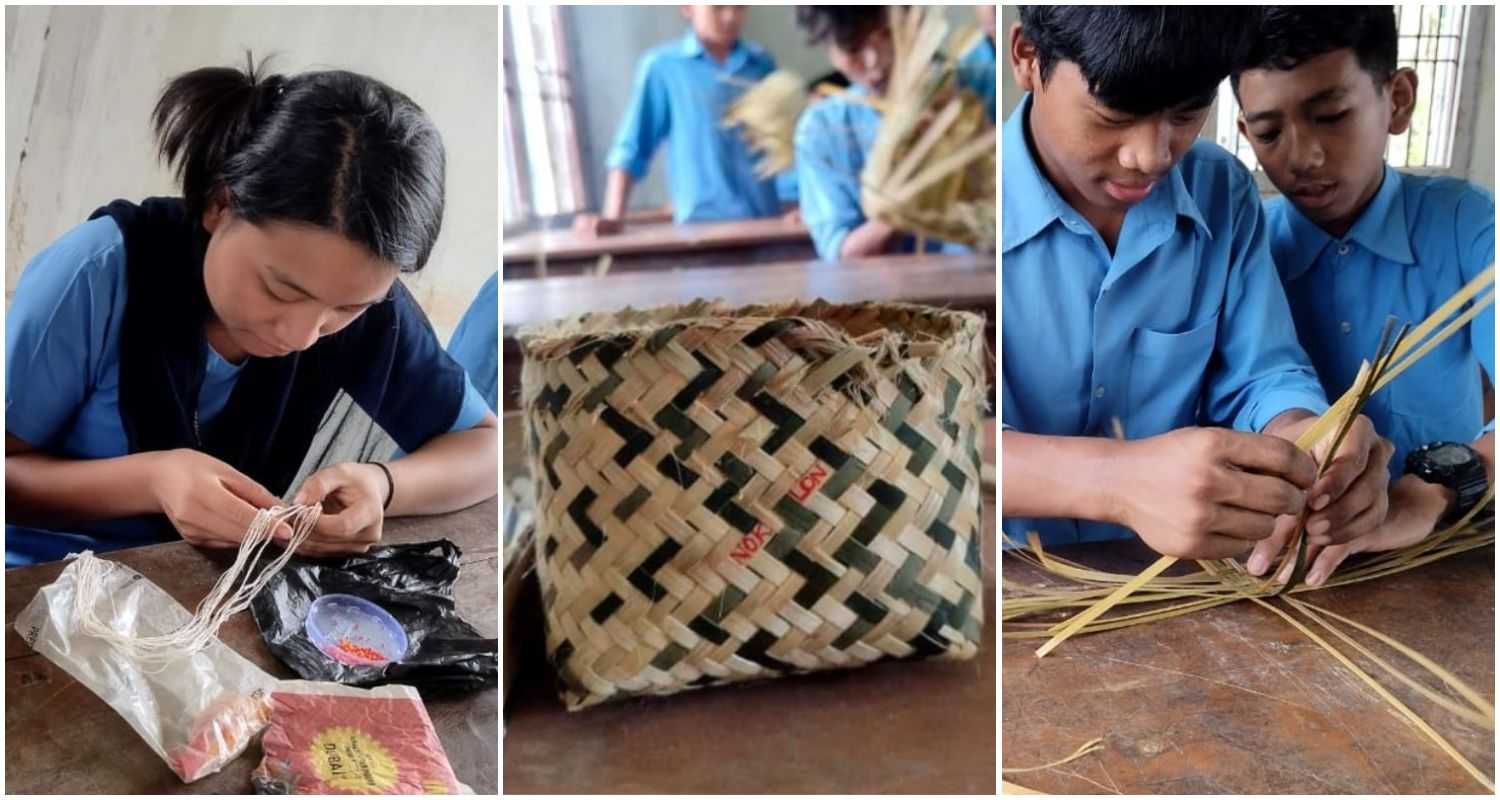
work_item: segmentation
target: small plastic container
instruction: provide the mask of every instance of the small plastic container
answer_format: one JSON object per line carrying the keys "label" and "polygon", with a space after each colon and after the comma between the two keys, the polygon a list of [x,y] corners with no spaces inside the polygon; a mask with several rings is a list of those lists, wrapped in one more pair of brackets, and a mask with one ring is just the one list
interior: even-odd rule
{"label": "small plastic container", "polygon": [[379,666],[399,661],[405,656],[409,645],[408,635],[398,621],[381,607],[360,597],[346,594],[326,594],[314,601],[304,623],[309,639],[327,656],[340,663],[353,666]]}

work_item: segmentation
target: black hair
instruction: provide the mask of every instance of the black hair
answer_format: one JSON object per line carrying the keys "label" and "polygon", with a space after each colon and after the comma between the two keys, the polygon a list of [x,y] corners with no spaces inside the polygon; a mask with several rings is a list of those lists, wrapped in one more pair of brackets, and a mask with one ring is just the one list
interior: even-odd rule
{"label": "black hair", "polygon": [[817,45],[830,40],[838,47],[845,50],[854,50],[866,35],[886,21],[886,6],[797,6],[796,19],[798,26],[808,34],[807,45]]}
{"label": "black hair", "polygon": [[1218,84],[1248,57],[1258,13],[1255,8],[1231,6],[1197,7],[1024,6],[1019,10],[1023,36],[1037,48],[1042,82],[1048,81],[1057,63],[1070,60],[1079,68],[1092,95],[1102,104],[1128,115],[1147,115],[1179,107],[1202,108],[1212,103]]}
{"label": "black hair", "polygon": [[1379,93],[1396,70],[1398,58],[1398,33],[1394,7],[1387,6],[1270,6],[1262,9],[1257,41],[1246,64],[1231,74],[1232,85],[1237,92],[1240,73],[1245,69],[1260,68],[1290,71],[1307,60],[1335,50],[1347,48],[1353,50],[1361,68],[1371,76]]}
{"label": "black hair", "polygon": [[407,273],[425,267],[440,230],[444,206],[445,152],[438,132],[423,110],[407,96],[372,78],[347,71],[308,72],[290,76],[264,75],[265,61],[257,66],[247,52],[246,69],[202,68],[182,74],[169,81],[152,114],[160,155],[175,170],[190,218],[198,221],[213,197],[226,196],[231,213],[251,223],[279,221],[312,225],[342,235]]}

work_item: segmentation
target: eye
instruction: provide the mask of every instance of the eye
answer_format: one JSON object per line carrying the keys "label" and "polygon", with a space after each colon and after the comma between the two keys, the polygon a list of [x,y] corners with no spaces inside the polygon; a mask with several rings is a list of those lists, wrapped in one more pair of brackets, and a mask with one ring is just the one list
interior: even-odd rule
{"label": "eye", "polygon": [[267,295],[277,302],[288,304],[296,302],[298,298],[284,296],[270,283],[264,283],[263,287]]}
{"label": "eye", "polygon": [[1347,109],[1330,115],[1315,117],[1315,121],[1321,124],[1335,124],[1344,119],[1348,114],[1350,110]]}
{"label": "eye", "polygon": [[1277,129],[1272,129],[1262,133],[1254,133],[1254,138],[1263,144],[1272,144],[1279,136],[1280,131]]}
{"label": "eye", "polygon": [[1193,124],[1198,120],[1199,116],[1197,112],[1181,114],[1172,116],[1171,121],[1173,125],[1180,126],[1187,126]]}

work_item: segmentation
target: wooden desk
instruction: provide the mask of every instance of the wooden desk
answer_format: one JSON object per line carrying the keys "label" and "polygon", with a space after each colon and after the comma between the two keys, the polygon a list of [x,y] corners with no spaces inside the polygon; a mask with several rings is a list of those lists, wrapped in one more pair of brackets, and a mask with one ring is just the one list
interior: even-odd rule
{"label": "wooden desk", "polygon": [[[985,496],[985,624],[980,652],[970,661],[886,662],[855,670],[813,674],[602,705],[570,713],[558,701],[545,659],[539,607],[523,608],[515,618],[525,624],[521,671],[508,706],[504,761],[504,792],[550,794],[627,793],[850,793],[995,793],[995,653],[994,492]],[[987,460],[993,464],[993,423],[988,422],[984,436]]]}
{"label": "wooden desk", "polygon": [[[1057,761],[1094,737],[1105,737],[1105,749],[1058,768],[1008,776],[1008,780],[1045,793],[1206,794],[1415,794],[1480,793],[1484,788],[1317,645],[1272,613],[1250,603],[1236,603],[1144,626],[1074,637],[1040,661],[1033,653],[1043,640],[1004,639],[1002,671],[1004,767],[1029,767]],[[1298,596],[1374,628],[1431,657],[1494,702],[1494,550],[1488,547],[1380,580]],[[1469,725],[1399,684],[1357,653],[1350,656],[1426,720],[1481,771],[1494,776],[1494,733]],[[1056,554],[1096,567],[1135,574],[1157,558],[1136,540],[1059,548]],[[1042,582],[1033,568],[1010,558],[1002,564],[1008,581]],[[1421,669],[1356,632],[1354,637],[1416,678]],[[1314,625],[1309,625],[1346,652],[1350,649]]]}
{"label": "wooden desk", "polygon": [[989,320],[991,342],[995,335],[993,315],[997,288],[994,254],[888,256],[834,263],[804,261],[713,269],[690,269],[668,276],[657,273],[631,273],[600,278],[580,276],[501,281],[502,360],[502,406],[517,409],[522,352],[515,338],[518,329],[584,313],[685,303],[704,298],[719,298],[733,305],[781,302],[791,299],[821,299],[838,303],[869,301],[925,303],[981,313]]}
{"label": "wooden desk", "polygon": [[[32,651],[14,631],[13,622],[38,589],[54,580],[66,564],[54,563],[6,571],[5,663],[6,789],[12,793],[53,793],[250,794],[250,774],[262,758],[258,742],[218,773],[186,786],[128,725],[99,698],[44,657]],[[459,613],[485,636],[497,636],[499,553],[497,531],[498,502],[494,498],[464,511],[436,517],[392,519],[385,524],[384,539],[389,544],[447,538],[460,545],[464,559],[454,596]],[[497,792],[498,690],[490,689],[460,698],[426,701],[427,708],[457,777],[481,795]],[[207,553],[180,541],[114,552],[105,557],[134,567],[191,610],[232,560],[232,553]],[[248,610],[229,620],[219,632],[219,639],[276,677],[292,678],[296,675],[269,653]]]}
{"label": "wooden desk", "polygon": [[547,276],[591,274],[603,254],[612,255],[610,273],[646,270],[661,271],[691,267],[732,266],[761,262],[811,258],[816,254],[805,225],[784,221],[780,216],[722,222],[681,224],[627,222],[623,233],[610,236],[578,235],[571,228],[534,232],[506,238],[502,256],[505,279],[538,277],[538,262],[545,253]]}

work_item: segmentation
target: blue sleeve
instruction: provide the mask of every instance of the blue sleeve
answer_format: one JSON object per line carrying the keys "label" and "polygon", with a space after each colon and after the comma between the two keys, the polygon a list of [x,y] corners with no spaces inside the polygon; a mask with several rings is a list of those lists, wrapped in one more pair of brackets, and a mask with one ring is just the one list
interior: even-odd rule
{"label": "blue sleeve", "polygon": [[476,389],[491,410],[498,413],[498,273],[494,273],[484,284],[452,335],[447,351],[464,369],[468,376],[470,388]]}
{"label": "blue sleeve", "polygon": [[[1468,184],[1468,189],[1458,203],[1456,233],[1462,279],[1466,285],[1494,262],[1495,244],[1495,207],[1492,195],[1480,187]],[[1495,385],[1495,307],[1491,305],[1470,321],[1468,326],[1472,349],[1493,386]],[[1495,429],[1495,421],[1492,417],[1483,430],[1492,433]]]}
{"label": "blue sleeve", "polygon": [[25,266],[5,318],[6,344],[5,353],[6,431],[35,447],[50,447],[66,433],[95,383],[106,344],[108,329],[123,303],[124,248],[122,235],[113,219],[105,217],[79,225],[38,254]]}
{"label": "blue sleeve", "polygon": [[825,261],[838,261],[842,243],[849,233],[866,220],[860,205],[859,170],[854,161],[860,145],[851,131],[838,131],[821,104],[836,101],[824,100],[805,111],[798,123],[795,135],[795,155],[801,213],[820,258]]}
{"label": "blue sleeve", "polygon": [[665,84],[660,74],[659,59],[653,54],[647,54],[638,67],[630,102],[606,161],[607,167],[624,169],[637,181],[641,180],[646,174],[653,156],[659,146],[668,136],[670,129],[670,108]]}
{"label": "blue sleeve", "polygon": [[1232,230],[1219,234],[1233,237],[1228,245],[1228,280],[1218,327],[1218,348],[1210,364],[1204,402],[1208,418],[1239,430],[1259,432],[1277,415],[1297,407],[1320,415],[1329,408],[1326,396],[1306,354],[1299,343],[1286,296],[1269,251],[1263,211],[1252,178],[1236,163]]}

